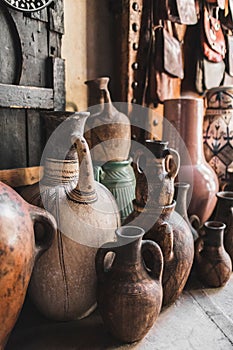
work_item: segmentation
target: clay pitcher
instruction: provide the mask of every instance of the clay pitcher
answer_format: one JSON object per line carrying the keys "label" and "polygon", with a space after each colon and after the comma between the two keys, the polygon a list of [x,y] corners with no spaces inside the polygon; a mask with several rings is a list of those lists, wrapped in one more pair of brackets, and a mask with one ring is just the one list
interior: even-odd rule
{"label": "clay pitcher", "polygon": [[108,87],[109,79],[108,77],[102,77],[84,82],[88,85],[88,95],[89,99],[88,103],[89,107],[88,110],[91,114],[87,121],[85,128],[85,138],[87,139],[91,153],[93,163],[95,164],[101,165],[109,161],[121,161],[128,160],[129,156],[129,152],[131,145],[131,128],[129,119],[127,116],[116,109],[112,102]]}
{"label": "clay pitcher", "polygon": [[[53,217],[44,210],[31,205],[25,202],[21,196],[8,186],[0,182],[0,349],[3,350],[9,335],[17,319],[24,301],[35,260],[51,245],[56,231],[56,223]],[[46,232],[41,235],[34,234],[34,225],[39,224],[46,228]]]}
{"label": "clay pitcher", "polygon": [[229,191],[221,191],[216,194],[217,198],[216,212],[215,213],[214,220],[220,221],[226,224],[226,228],[224,238],[224,245],[227,252],[230,256],[233,263],[233,192]]}
{"label": "clay pitcher", "polygon": [[136,167],[135,171],[136,175],[136,202],[141,207],[146,206],[168,205],[172,203],[174,192],[174,180],[179,170],[180,158],[178,153],[174,150],[168,147],[168,142],[155,140],[146,140],[145,145],[147,149],[139,150],[137,151],[135,159]]}
{"label": "clay pitcher", "polygon": [[[52,246],[37,264],[34,269],[30,286],[30,294],[36,306],[46,317],[61,321],[66,321],[84,317],[90,314],[96,307],[96,285],[95,256],[97,250],[101,245],[115,238],[115,230],[120,224],[118,209],[114,198],[110,192],[102,185],[94,181],[92,164],[88,146],[83,136],[84,125],[89,113],[74,113],[72,117],[66,118],[52,134],[44,150],[45,162],[45,174],[40,183],[40,191],[29,194],[30,200],[46,207],[56,218],[58,225],[57,235]],[[49,118],[57,119],[57,113],[51,113]]]}
{"label": "clay pitcher", "polygon": [[224,223],[216,221],[209,221],[204,224],[205,234],[197,239],[195,246],[195,266],[197,271],[198,277],[203,283],[206,287],[220,287],[226,284],[229,279],[231,275],[232,269],[232,264],[231,259],[229,255],[225,250],[223,242],[224,232],[226,226]]}
{"label": "clay pitcher", "polygon": [[[162,287],[161,282],[163,266],[163,259],[161,251],[158,245],[150,241],[142,241],[144,230],[138,227],[132,226],[125,226],[116,230],[117,242],[111,242],[99,249],[96,256],[96,268],[98,279],[97,300],[100,312],[106,327],[114,336],[124,342],[134,342],[143,338],[152,326],[157,318],[161,308],[162,300]],[[143,261],[142,252],[149,251],[153,261],[153,266],[151,270],[147,270]],[[106,270],[104,262],[106,254],[110,252],[115,252],[115,257],[111,266]]]}

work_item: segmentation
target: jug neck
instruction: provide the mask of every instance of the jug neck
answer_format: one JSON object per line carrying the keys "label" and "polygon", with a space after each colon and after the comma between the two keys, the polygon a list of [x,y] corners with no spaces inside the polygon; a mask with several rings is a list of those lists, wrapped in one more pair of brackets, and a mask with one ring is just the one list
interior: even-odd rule
{"label": "jug neck", "polygon": [[205,247],[217,247],[215,248],[223,247],[224,229],[225,231],[226,226],[224,223],[216,221],[207,221],[209,222],[205,222],[204,226],[205,232],[206,233],[203,237],[203,239],[205,243]]}

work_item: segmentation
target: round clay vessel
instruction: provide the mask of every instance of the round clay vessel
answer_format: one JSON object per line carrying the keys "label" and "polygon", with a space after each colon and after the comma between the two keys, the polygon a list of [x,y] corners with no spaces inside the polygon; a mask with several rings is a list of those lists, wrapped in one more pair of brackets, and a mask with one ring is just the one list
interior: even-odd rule
{"label": "round clay vessel", "polygon": [[[56,232],[56,223],[54,218],[44,210],[31,205],[24,201],[22,197],[11,188],[0,181],[0,326],[0,349],[3,350],[9,335],[17,319],[24,301],[34,264],[36,259],[41,256],[44,251],[51,245]],[[41,236],[34,235],[34,225],[41,224],[46,229]]]}
{"label": "round clay vessel", "polygon": [[216,203],[216,198],[215,194],[219,191],[219,184],[217,176],[213,169],[207,162],[204,155],[203,142],[203,135],[202,131],[203,125],[203,100],[199,98],[191,98],[183,97],[183,98],[167,100],[164,101],[164,111],[163,134],[164,139],[168,140],[170,145],[180,153],[181,163],[177,181],[190,183],[192,196],[188,209],[189,216],[193,215],[197,215],[203,224],[208,219],[214,210]]}
{"label": "round clay vessel", "polygon": [[224,232],[226,226],[224,223],[216,221],[209,221],[204,224],[205,234],[197,239],[195,246],[195,266],[198,276],[205,286],[210,287],[220,287],[226,284],[230,277],[232,272],[232,264],[231,259],[229,255],[225,250],[223,242]]}
{"label": "round clay vessel", "polygon": [[87,81],[85,83],[88,87],[88,93],[89,99],[88,103],[89,107],[88,109],[91,114],[87,121],[85,128],[85,137],[88,142],[94,164],[99,163],[103,164],[109,161],[121,161],[128,160],[131,143],[131,127],[129,118],[124,114],[117,110],[112,103],[110,93],[108,89],[109,77],[101,77],[96,79]]}
{"label": "round clay vessel", "polygon": [[[140,228],[133,226],[125,226],[116,230],[117,242],[111,242],[99,249],[96,256],[96,268],[98,279],[97,300],[100,312],[106,328],[117,338],[124,342],[129,343],[137,341],[143,338],[152,326],[157,318],[161,308],[162,300],[162,288],[161,281],[163,266],[163,260],[162,253],[158,245],[150,241],[142,241],[142,237],[145,231]],[[153,267],[150,271],[146,269],[143,261],[142,254],[145,251],[149,251],[153,261]],[[115,256],[114,260],[111,266],[106,270],[104,261],[107,253],[114,252]]]}
{"label": "round clay vessel", "polygon": [[94,181],[92,163],[88,146],[83,136],[84,125],[89,113],[74,113],[67,118],[67,112],[62,117],[62,112],[52,112],[47,114],[50,123],[56,124],[60,116],[64,122],[58,126],[49,139],[44,151],[45,164],[44,175],[38,187],[23,193],[30,202],[43,206],[55,215],[58,225],[57,235],[51,247],[34,268],[29,291],[34,303],[41,312],[47,317],[55,320],[64,321],[82,318],[90,314],[96,308],[96,286],[95,257],[97,250],[101,245],[115,237],[115,230],[120,224],[119,212],[114,198],[108,189]]}

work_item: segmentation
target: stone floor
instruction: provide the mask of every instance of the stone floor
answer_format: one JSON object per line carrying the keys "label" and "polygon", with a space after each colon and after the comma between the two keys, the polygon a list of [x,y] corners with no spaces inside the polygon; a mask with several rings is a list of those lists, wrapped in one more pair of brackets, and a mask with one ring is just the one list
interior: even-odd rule
{"label": "stone floor", "polygon": [[204,289],[195,279],[195,283],[191,279],[180,297],[175,304],[162,311],[156,323],[143,340],[137,343],[124,345],[119,343],[106,332],[97,311],[87,318],[80,321],[65,323],[55,323],[42,318],[27,299],[18,321],[9,339],[8,344],[5,350],[88,350],[113,349],[124,350],[128,349],[147,350],[226,350],[233,349],[233,274],[232,277],[225,287],[218,289]]}

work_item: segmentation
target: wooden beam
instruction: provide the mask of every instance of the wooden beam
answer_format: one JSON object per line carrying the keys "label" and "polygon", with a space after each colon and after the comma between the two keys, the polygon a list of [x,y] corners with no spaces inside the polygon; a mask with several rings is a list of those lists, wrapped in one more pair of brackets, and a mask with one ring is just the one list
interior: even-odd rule
{"label": "wooden beam", "polygon": [[1,170],[0,173],[0,181],[4,182],[6,184],[12,187],[19,187],[24,186],[31,185],[37,182],[42,178],[43,174],[43,168],[42,166],[38,166],[36,167],[21,168],[15,169]]}
{"label": "wooden beam", "polygon": [[23,108],[46,109],[53,109],[54,105],[53,89],[33,87],[27,86],[20,86],[4,84],[0,84],[0,107],[19,108]]}

